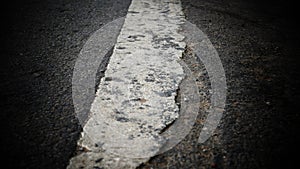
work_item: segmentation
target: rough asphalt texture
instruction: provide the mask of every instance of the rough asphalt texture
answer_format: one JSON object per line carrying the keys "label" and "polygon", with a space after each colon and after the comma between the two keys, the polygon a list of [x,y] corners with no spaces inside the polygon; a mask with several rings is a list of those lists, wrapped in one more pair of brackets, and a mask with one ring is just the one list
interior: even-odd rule
{"label": "rough asphalt texture", "polygon": [[[296,88],[299,84],[298,60],[299,54],[299,38],[295,5],[286,1],[256,1],[226,0],[222,1],[206,0],[181,0],[187,20],[195,24],[208,36],[220,55],[227,76],[228,95],[226,111],[216,134],[204,144],[198,145],[196,141],[204,118],[200,116],[195,127],[185,140],[169,152],[152,158],[149,162],[139,168],[234,168],[244,169],[291,168],[298,165],[297,157],[293,153],[299,154],[299,121],[298,108],[299,92]],[[79,137],[80,127],[74,115],[71,94],[71,86],[72,70],[78,54],[88,37],[95,31],[108,22],[125,15],[130,2],[126,0],[81,1],[77,0],[61,1],[54,0],[50,1],[26,1],[2,6],[9,11],[1,10],[1,20],[3,24],[1,34],[1,64],[1,94],[3,99],[1,103],[1,154],[5,153],[2,164],[7,164],[9,168],[65,168],[76,147],[76,141]],[[199,83],[203,88],[202,95],[209,95],[207,77],[202,66],[193,68],[197,62],[187,55],[185,61],[194,72],[202,72],[198,78]],[[208,104],[207,97],[202,98],[203,111]]]}
{"label": "rough asphalt texture", "polygon": [[4,42],[1,51],[1,58],[4,58],[1,74],[2,78],[1,87],[1,95],[5,95],[1,105],[1,128],[4,132],[1,137],[1,152],[5,153],[5,163],[11,168],[30,168],[61,169],[67,166],[69,159],[76,148],[76,142],[79,136],[80,130],[80,125],[74,115],[74,109],[72,103],[71,87],[73,68],[79,52],[90,35],[105,24],[126,14],[130,1],[126,0],[122,0],[112,1],[108,0],[100,1],[86,1],[74,0],[68,1],[51,0],[47,1],[28,1],[12,3],[3,8],[9,8],[8,12],[2,11],[5,24],[5,28],[1,33],[1,39],[4,35]]}

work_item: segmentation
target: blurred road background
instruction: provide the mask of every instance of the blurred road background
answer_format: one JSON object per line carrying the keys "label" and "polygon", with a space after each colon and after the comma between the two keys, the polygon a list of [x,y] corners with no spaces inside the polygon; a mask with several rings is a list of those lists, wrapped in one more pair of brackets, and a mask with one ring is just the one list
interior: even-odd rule
{"label": "blurred road background", "polygon": [[[299,166],[298,158],[299,150],[299,92],[297,88],[299,84],[299,42],[300,38],[296,4],[287,1],[209,0],[182,0],[182,5],[187,20],[195,24],[207,35],[218,52],[226,73],[228,90],[226,111],[216,134],[204,144],[197,144],[197,131],[201,130],[201,125],[195,126],[190,135],[171,151],[153,158],[140,168],[206,168],[251,169],[294,168]],[[38,0],[20,1],[13,0],[8,4],[1,5],[1,80],[0,84],[1,98],[1,141],[2,165],[6,168],[26,168],[61,169],[66,167],[70,158],[76,150],[76,144],[81,128],[75,116],[72,100],[71,86],[73,68],[79,52],[90,35],[108,22],[126,15],[130,0],[48,0],[42,1]]]}

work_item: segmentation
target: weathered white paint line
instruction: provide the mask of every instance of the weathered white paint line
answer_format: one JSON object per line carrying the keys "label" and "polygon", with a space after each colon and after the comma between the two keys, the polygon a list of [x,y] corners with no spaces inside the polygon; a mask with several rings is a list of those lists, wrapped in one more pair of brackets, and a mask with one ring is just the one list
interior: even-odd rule
{"label": "weathered white paint line", "polygon": [[78,168],[82,167],[87,168],[99,167],[110,168],[134,168],[146,161],[157,153],[165,141],[159,134],[166,126],[174,121],[178,116],[179,109],[175,102],[176,91],[180,83],[184,77],[183,69],[178,62],[184,50],[185,46],[182,35],[178,33],[180,26],[184,22],[184,18],[181,8],[179,0],[133,0],[120,33],[104,77],[101,81],[91,108],[91,113],[89,119],[83,129],[82,137],[79,142],[80,147],[85,147],[86,151],[72,158],[68,168]]}

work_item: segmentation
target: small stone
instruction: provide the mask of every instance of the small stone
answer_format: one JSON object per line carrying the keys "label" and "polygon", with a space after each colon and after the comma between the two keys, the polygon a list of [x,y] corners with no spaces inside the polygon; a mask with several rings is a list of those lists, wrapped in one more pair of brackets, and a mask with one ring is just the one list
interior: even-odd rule
{"label": "small stone", "polygon": [[34,77],[38,77],[42,75],[43,72],[41,71],[36,71],[38,72],[34,72],[33,75]]}

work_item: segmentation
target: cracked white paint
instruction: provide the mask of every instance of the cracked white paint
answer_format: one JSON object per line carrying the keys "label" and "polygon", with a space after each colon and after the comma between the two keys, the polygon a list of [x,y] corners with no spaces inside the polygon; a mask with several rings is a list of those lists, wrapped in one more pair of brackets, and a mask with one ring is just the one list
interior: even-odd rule
{"label": "cracked white paint", "polygon": [[101,81],[91,108],[91,113],[89,118],[83,129],[82,136],[78,143],[80,147],[85,147],[86,151],[72,158],[68,168],[78,168],[82,167],[87,168],[99,167],[108,168],[134,168],[145,162],[157,153],[165,141],[159,134],[166,126],[174,121],[178,116],[179,109],[175,102],[176,91],[181,81],[184,77],[183,69],[178,62],[185,48],[184,37],[178,33],[181,25],[184,21],[184,18],[179,0],[133,0],[128,10],[127,15],[116,44],[104,77]]}

